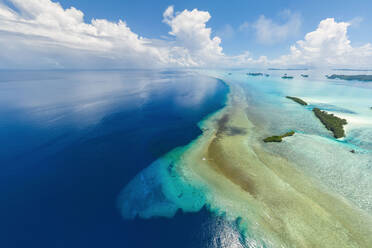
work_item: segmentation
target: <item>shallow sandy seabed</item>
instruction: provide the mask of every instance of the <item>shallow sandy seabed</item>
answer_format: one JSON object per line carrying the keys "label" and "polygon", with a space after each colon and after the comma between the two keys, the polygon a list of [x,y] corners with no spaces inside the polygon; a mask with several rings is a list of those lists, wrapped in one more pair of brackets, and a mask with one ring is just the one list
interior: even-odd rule
{"label": "shallow sandy seabed", "polygon": [[[230,92],[226,107],[202,121],[200,126],[204,133],[186,147],[174,149],[137,176],[124,190],[119,201],[124,216],[128,218],[161,216],[172,217],[179,208],[185,211],[197,211],[204,205],[214,213],[225,216],[228,221],[237,223],[242,236],[241,243],[248,247],[372,247],[372,219],[369,214],[327,187],[315,178],[302,171],[299,167],[278,154],[269,152],[259,140],[254,132],[259,129],[250,121],[246,111],[249,107],[243,91],[238,84],[230,84]],[[296,135],[285,139],[296,139]]]}
{"label": "shallow sandy seabed", "polygon": [[269,153],[264,150],[261,143],[252,138],[253,125],[248,118],[245,110],[248,106],[238,85],[230,85],[231,91],[227,106],[202,124],[203,134],[182,156],[182,166],[177,167],[180,173],[191,181],[200,181],[206,185],[206,200],[209,207],[212,211],[225,215],[232,220],[237,219],[244,236],[253,236],[256,242],[250,244],[248,240],[246,245],[281,247],[372,247],[372,221],[370,216],[352,205],[340,196],[324,190],[317,181],[306,176],[287,160]]}

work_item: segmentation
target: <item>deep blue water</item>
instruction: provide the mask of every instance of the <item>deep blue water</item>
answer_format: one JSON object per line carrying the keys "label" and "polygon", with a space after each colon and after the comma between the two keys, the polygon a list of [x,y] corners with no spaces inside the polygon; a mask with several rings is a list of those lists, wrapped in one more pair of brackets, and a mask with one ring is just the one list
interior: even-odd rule
{"label": "deep blue water", "polygon": [[148,220],[123,220],[115,203],[121,189],[139,172],[160,156],[177,146],[185,145],[201,133],[196,124],[206,115],[222,107],[228,90],[221,81],[184,72],[130,71],[0,71],[0,247],[8,248],[17,247],[162,247],[205,247],[213,235],[206,227],[213,217],[205,210],[192,214],[179,213],[172,219],[159,218]]}

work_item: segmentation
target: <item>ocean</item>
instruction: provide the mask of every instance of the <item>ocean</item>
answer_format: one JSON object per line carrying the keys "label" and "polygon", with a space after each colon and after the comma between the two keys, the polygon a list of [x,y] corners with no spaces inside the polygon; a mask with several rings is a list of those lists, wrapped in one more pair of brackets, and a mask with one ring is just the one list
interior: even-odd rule
{"label": "ocean", "polygon": [[[325,78],[326,71],[285,71],[259,70],[270,76],[249,76],[250,69],[235,70],[114,70],[0,71],[0,185],[1,209],[0,242],[1,247],[179,247],[184,248],[291,247],[341,247],[369,247],[372,227],[372,166],[372,115],[371,106],[372,84],[367,82],[332,80]],[[347,120],[344,138],[336,139],[312,113],[314,106]],[[296,133],[279,143],[263,143],[265,137],[282,134],[292,130]],[[298,97],[309,103],[305,107],[285,97]],[[295,77],[291,79],[280,78],[285,73]]]}
{"label": "ocean", "polygon": [[121,70],[101,71],[56,70],[52,71],[0,71],[0,200],[0,246],[5,248],[22,247],[165,247],[206,247],[206,243],[214,242],[211,227],[222,221],[204,209],[197,213],[184,213],[180,210],[173,219],[164,218],[124,220],[117,206],[118,196],[123,187],[140,171],[173,148],[187,144],[202,133],[196,124],[207,115],[223,107],[228,93],[228,87],[218,79],[184,71]]}

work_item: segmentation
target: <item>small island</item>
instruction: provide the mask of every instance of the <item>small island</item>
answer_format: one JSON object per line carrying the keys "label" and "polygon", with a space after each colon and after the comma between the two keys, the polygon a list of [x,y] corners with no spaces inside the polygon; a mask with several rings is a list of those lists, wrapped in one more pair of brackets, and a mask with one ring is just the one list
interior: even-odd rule
{"label": "small island", "polygon": [[268,68],[268,70],[279,71],[305,71],[310,69],[307,68]]}
{"label": "small island", "polygon": [[304,78],[308,78],[310,76],[306,74],[302,74],[300,75]]}
{"label": "small island", "polygon": [[372,75],[342,75],[334,74],[330,76],[327,75],[325,76],[329,79],[338,79],[351,81],[355,80],[367,82],[372,81]]}
{"label": "small island", "polygon": [[322,123],[328,130],[332,131],[335,138],[340,138],[345,137],[345,133],[344,128],[343,126],[347,124],[347,121],[338,117],[321,110],[318,108],[314,108],[313,111],[315,115]]}
{"label": "small island", "polygon": [[292,136],[296,133],[293,131],[289,131],[291,132],[288,132],[280,136],[274,136],[268,137],[262,140],[266,143],[271,142],[282,142],[283,138],[291,136]]}
{"label": "small island", "polygon": [[266,78],[267,77],[271,76],[269,74],[265,74]]}
{"label": "small island", "polygon": [[293,76],[289,76],[286,74],[285,74],[280,78],[285,79],[293,79],[294,77]]}
{"label": "small island", "polygon": [[287,96],[285,97],[292,100],[295,102],[299,103],[300,105],[304,105],[304,106],[308,105],[308,103],[299,98],[295,97]]}
{"label": "small island", "polygon": [[247,73],[247,75],[252,76],[263,76],[263,73],[255,73],[249,72],[251,73]]}

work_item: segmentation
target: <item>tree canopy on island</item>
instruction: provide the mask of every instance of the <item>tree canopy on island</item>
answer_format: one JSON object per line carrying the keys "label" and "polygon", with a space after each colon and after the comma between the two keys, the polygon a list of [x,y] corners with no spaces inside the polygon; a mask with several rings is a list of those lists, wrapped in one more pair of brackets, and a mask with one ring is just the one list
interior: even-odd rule
{"label": "tree canopy on island", "polygon": [[334,115],[321,110],[318,108],[314,108],[313,111],[315,115],[322,123],[328,130],[332,131],[335,138],[341,138],[345,136],[345,132],[343,126],[347,124],[347,121]]}

